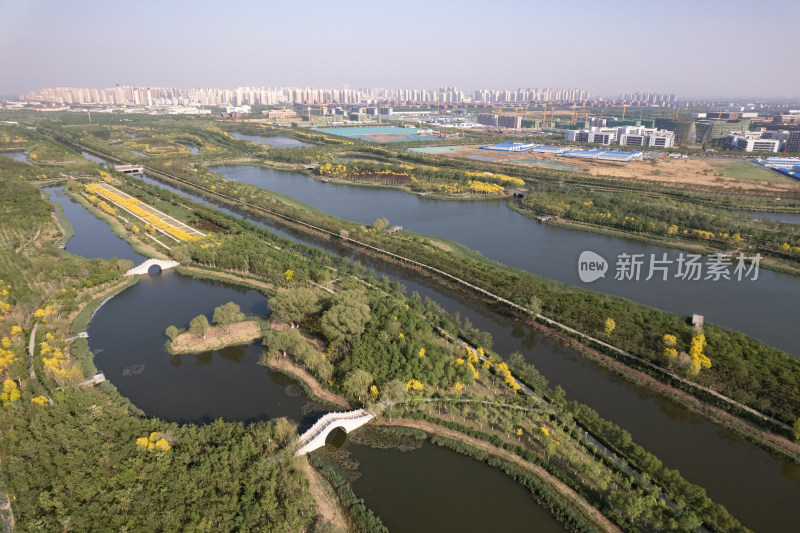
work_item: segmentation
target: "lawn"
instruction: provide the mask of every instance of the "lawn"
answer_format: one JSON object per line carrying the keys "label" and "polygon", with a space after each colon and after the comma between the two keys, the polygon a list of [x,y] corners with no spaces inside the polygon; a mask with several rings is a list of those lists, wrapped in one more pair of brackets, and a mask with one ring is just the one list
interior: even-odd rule
{"label": "lawn", "polygon": [[791,180],[758,165],[745,161],[709,161],[709,163],[716,171],[726,177],[740,181],[752,182],[789,183]]}

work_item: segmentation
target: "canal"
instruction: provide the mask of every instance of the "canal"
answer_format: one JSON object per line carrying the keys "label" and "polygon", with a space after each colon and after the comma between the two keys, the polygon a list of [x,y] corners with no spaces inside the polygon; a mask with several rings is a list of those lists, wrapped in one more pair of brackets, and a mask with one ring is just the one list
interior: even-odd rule
{"label": "canal", "polygon": [[[448,290],[426,277],[337,245],[333,242],[309,236],[268,219],[241,214],[229,206],[222,208],[230,214],[250,220],[290,238],[358,261],[378,276],[384,275],[407,286],[409,295],[413,291],[433,299],[450,312],[458,312],[472,321],[475,326],[493,334],[494,348],[502,357],[518,351],[555,385],[560,385],[567,391],[567,398],[590,405],[605,418],[616,423],[631,433],[633,440],[658,456],[668,467],[679,470],[685,478],[704,487],[711,498],[725,506],[746,525],[756,530],[783,532],[793,531],[792,524],[800,522],[800,509],[793,503],[800,500],[800,468],[759,448],[745,439],[673,403],[644,387],[633,384],[601,368],[573,350],[463,294]],[[145,176],[146,181],[208,205],[216,205],[215,201],[183,188]]]}
{"label": "canal", "polygon": [[[702,314],[707,321],[738,330],[791,353],[800,356],[800,339],[790,326],[800,291],[800,278],[767,270],[761,269],[757,280],[688,281],[674,278],[662,281],[658,275],[649,281],[646,261],[639,281],[614,279],[615,265],[620,254],[640,254],[648,260],[652,253],[659,260],[665,253],[672,264],[671,274],[677,273],[677,251],[633,240],[552,226],[521,215],[507,208],[504,201],[479,201],[463,202],[422,198],[401,191],[322,182],[305,175],[254,166],[218,166],[210,169],[230,179],[254,185],[295,198],[334,216],[368,225],[382,217],[413,232],[442,237],[463,244],[490,259],[552,279],[589,289],[619,296],[682,315]],[[585,249],[597,252],[609,262],[609,271],[605,277],[589,284],[581,282],[578,273],[578,258]]]}
{"label": "canal", "polygon": [[[197,279],[167,271],[155,276],[143,276],[137,284],[125,290],[104,304],[92,319],[87,332],[95,364],[121,393],[149,415],[172,421],[206,423],[218,418],[247,422],[285,416],[295,420],[303,431],[319,418],[322,409],[306,398],[294,380],[257,364],[261,354],[260,342],[193,355],[170,355],[164,345],[167,339],[164,331],[170,324],[185,328],[195,315],[204,314],[210,318],[216,306],[234,300],[246,314],[261,315],[268,313],[268,299],[256,291],[216,281]],[[465,495],[482,493],[482,501],[491,508],[503,510],[503,522],[522,524],[542,532],[563,531],[562,525],[534,501],[526,489],[501,472],[455,453],[426,444],[420,451],[371,454],[371,448],[359,446],[358,457],[363,463],[361,470],[368,485],[363,486],[368,503],[379,506],[378,513],[394,524],[410,508],[422,508],[434,504],[439,511],[429,518],[437,524],[437,531],[486,531],[469,524],[474,522],[456,515]],[[53,201],[71,208],[64,213],[75,229],[75,238],[88,239],[79,249],[89,257],[106,257],[104,246],[109,235],[116,237],[105,223],[71,200],[62,190],[51,188],[49,192]],[[392,467],[397,464],[414,473],[413,481],[429,489],[409,491],[410,478],[387,482],[381,487],[374,486],[386,472],[379,467]],[[80,216],[81,210],[89,217],[84,220]]]}

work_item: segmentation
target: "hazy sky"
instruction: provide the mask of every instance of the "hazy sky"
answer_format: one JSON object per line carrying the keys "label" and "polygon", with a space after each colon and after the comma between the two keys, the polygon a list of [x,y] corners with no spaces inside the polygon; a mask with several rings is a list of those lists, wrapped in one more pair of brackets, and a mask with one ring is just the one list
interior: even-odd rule
{"label": "hazy sky", "polygon": [[601,96],[633,91],[675,92],[682,96],[737,96],[800,97],[800,54],[795,22],[800,20],[800,0],[753,0],[572,1],[402,0],[391,2],[356,0],[282,2],[229,0],[224,2],[152,0],[124,1],[0,0],[0,94],[14,94],[49,86],[109,87],[115,85],[202,87],[277,86],[428,88],[454,85],[467,92],[478,88],[579,87]]}

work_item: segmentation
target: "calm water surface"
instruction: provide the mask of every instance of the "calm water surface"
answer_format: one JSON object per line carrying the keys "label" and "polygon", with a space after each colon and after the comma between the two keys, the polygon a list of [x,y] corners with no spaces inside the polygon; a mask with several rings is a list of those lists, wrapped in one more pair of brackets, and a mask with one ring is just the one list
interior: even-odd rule
{"label": "calm water surface", "polygon": [[147,259],[133,250],[129,244],[112,232],[106,223],[96,217],[85,208],[66,194],[62,187],[57,186],[43,189],[49,196],[51,201],[58,204],[62,207],[65,217],[71,222],[75,235],[66,243],[66,251],[89,258],[117,259],[129,259],[138,265]]}
{"label": "calm water surface", "polygon": [[[800,355],[800,339],[791,326],[800,294],[800,278],[761,269],[757,280],[689,281],[671,278],[662,282],[659,276],[645,282],[650,254],[659,259],[667,253],[667,260],[672,262],[670,274],[676,273],[679,252],[633,240],[556,227],[521,215],[507,208],[503,201],[461,202],[422,198],[399,191],[320,182],[306,175],[253,166],[218,166],[211,169],[226,177],[291,196],[335,216],[369,225],[380,217],[388,218],[390,223],[418,233],[439,236],[461,243],[491,259],[552,279],[623,297],[685,316],[695,313],[703,315],[707,321],[739,330],[796,355]],[[604,278],[589,284],[580,281],[577,268],[579,255],[586,250],[597,252],[609,261],[609,271]],[[619,281],[614,279],[617,257],[623,253],[642,254],[645,259],[639,281]]]}
{"label": "calm water surface", "polygon": [[[405,285],[410,293],[416,291],[435,300],[448,310],[469,318],[476,327],[493,333],[495,350],[504,356],[518,350],[549,379],[552,385],[559,384],[567,390],[567,397],[590,405],[604,417],[615,422],[630,432],[634,440],[659,457],[669,468],[678,468],[687,479],[706,488],[710,497],[724,505],[748,526],[758,531],[794,531],[791,524],[800,522],[800,508],[792,502],[800,501],[800,468],[762,450],[736,435],[670,402],[646,388],[636,386],[600,368],[576,352],[466,296],[443,288],[429,279],[367,256],[363,256],[324,240],[309,237],[265,219],[260,225],[282,229],[285,235],[336,254],[356,259],[377,275],[384,275]],[[174,191],[189,197],[200,198],[170,187]],[[725,475],[732,470],[730,465],[736,465],[736,475]]]}
{"label": "calm water surface", "polygon": [[230,420],[250,421],[287,416],[298,422],[304,422],[303,408],[308,402],[298,387],[295,396],[287,395],[287,389],[294,381],[257,364],[261,354],[260,340],[251,344],[198,354],[170,355],[165,348],[165,329],[171,325],[187,329],[190,319],[204,313],[210,321],[215,307],[233,301],[248,315],[263,315],[269,312],[267,298],[258,292],[214,281],[196,279],[167,271],[157,276],[143,276],[138,284],[124,291],[103,305],[92,320],[88,330],[90,347],[95,354],[95,364],[118,389],[122,394],[147,413],[167,420],[183,422],[207,422],[220,417]]}
{"label": "calm water surface", "polygon": [[23,152],[0,152],[0,156],[9,157],[13,159],[18,162],[25,163],[29,165],[34,164],[28,160],[26,154]]}
{"label": "calm water surface", "polygon": [[781,222],[792,224],[800,224],[800,214],[792,213],[777,213],[769,212],[747,211],[735,210],[731,212],[734,213],[749,216],[761,220]]}
{"label": "calm water surface", "polygon": [[[214,307],[234,300],[245,313],[255,315],[268,313],[268,300],[258,292],[214,281],[193,279],[168,271],[155,276],[142,276],[138,284],[125,290],[104,304],[93,318],[88,329],[96,366],[111,380],[120,392],[148,414],[179,422],[207,422],[217,418],[247,421],[286,416],[298,422],[302,432],[322,414],[300,393],[300,389],[291,379],[256,364],[262,351],[259,342],[195,355],[171,355],[164,349],[165,330],[170,324],[185,328],[192,317],[202,313],[210,317]],[[486,531],[485,527],[471,519],[466,520],[460,510],[465,501],[452,489],[453,481],[476,492],[485,491],[494,508],[504,511],[500,521],[510,526],[524,524],[542,532],[562,531],[560,524],[533,500],[524,488],[500,472],[452,452],[428,446],[399,458],[385,453],[375,455],[366,447],[358,451],[368,502],[380,506],[376,511],[392,523],[407,513],[408,490],[400,485],[412,482],[426,488],[414,492],[410,502],[420,507],[431,505],[431,497],[440,499],[426,523],[435,523],[437,531]],[[406,476],[404,480],[396,478],[388,484],[380,467],[395,467],[400,463]],[[82,231],[101,229],[102,221],[94,219],[96,227],[80,226]],[[492,517],[492,524],[501,523]]]}
{"label": "calm water surface", "polygon": [[87,159],[99,164],[103,164],[108,163],[108,161],[102,158],[85,151],[81,151],[81,155]]}
{"label": "calm water surface", "polygon": [[426,531],[448,531],[470,533],[529,531],[544,533],[564,531],[563,526],[534,501],[529,491],[498,470],[478,463],[469,458],[426,442],[420,449],[408,452],[372,448],[361,445],[347,445],[352,457],[360,463],[359,471],[362,475],[353,485],[354,490],[381,519],[390,531],[401,532]]}

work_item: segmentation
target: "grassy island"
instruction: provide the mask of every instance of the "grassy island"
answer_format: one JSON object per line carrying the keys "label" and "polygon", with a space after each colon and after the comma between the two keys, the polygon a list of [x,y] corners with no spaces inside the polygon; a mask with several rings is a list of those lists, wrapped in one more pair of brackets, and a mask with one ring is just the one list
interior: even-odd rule
{"label": "grassy island", "polygon": [[210,326],[204,335],[190,330],[179,334],[166,345],[171,353],[198,353],[220,349],[231,346],[247,344],[261,336],[261,326],[256,320],[246,320],[225,326]]}

